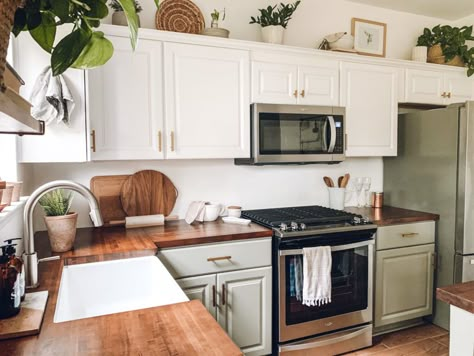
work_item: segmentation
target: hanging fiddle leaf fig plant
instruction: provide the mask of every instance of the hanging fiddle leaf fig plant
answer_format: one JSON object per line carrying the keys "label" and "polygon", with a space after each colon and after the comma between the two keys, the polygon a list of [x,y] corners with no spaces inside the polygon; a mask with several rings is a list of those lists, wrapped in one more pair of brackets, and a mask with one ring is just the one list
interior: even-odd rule
{"label": "hanging fiddle leaf fig plant", "polygon": [[[103,65],[110,59],[114,51],[112,43],[105,37],[103,32],[95,30],[100,24],[100,20],[107,16],[109,10],[105,0],[25,0],[22,6],[16,10],[12,32],[16,37],[21,31],[28,31],[34,40],[46,51],[51,54],[51,67],[54,75],[60,75],[69,68],[89,69]],[[134,0],[117,0],[124,12],[128,23],[132,48],[136,48],[138,30],[138,17],[136,12]],[[72,31],[55,45],[57,27],[68,23],[73,25]],[[158,0],[154,1],[158,7]]]}

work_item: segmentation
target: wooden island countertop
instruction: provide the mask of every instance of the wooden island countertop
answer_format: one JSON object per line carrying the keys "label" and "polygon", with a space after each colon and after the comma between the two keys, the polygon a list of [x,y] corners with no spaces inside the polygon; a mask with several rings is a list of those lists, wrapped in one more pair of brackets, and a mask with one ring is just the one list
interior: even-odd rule
{"label": "wooden island countertop", "polygon": [[[60,255],[60,260],[41,263],[39,267],[40,286],[34,291],[49,290],[49,298],[41,330],[39,335],[23,337],[0,341],[1,354],[18,355],[242,355],[240,349],[236,346],[202,304],[196,301],[175,304],[60,323],[53,322],[63,264],[71,264],[141,256],[154,255],[157,250],[156,245],[147,236],[144,229],[128,230],[121,228],[113,228],[101,229],[87,228],[78,230],[74,250]],[[35,237],[36,247],[40,258],[50,255],[46,233],[37,233]]]}
{"label": "wooden island countertop", "polygon": [[437,288],[436,293],[437,299],[438,299],[452,305],[471,313],[474,314],[474,281],[472,281],[443,287]]}

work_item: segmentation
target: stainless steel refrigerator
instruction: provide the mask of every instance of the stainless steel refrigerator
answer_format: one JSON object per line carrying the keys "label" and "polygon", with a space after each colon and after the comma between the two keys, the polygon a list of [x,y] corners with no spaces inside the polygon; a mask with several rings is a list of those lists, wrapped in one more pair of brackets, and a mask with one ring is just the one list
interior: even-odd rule
{"label": "stainless steel refrigerator", "polygon": [[[384,158],[384,190],[387,205],[440,214],[440,219],[437,225],[437,243],[438,263],[435,276],[437,287],[474,280],[474,105],[473,101],[440,109],[420,111],[399,115],[398,157]],[[449,328],[449,305],[435,300],[434,323],[445,328]]]}

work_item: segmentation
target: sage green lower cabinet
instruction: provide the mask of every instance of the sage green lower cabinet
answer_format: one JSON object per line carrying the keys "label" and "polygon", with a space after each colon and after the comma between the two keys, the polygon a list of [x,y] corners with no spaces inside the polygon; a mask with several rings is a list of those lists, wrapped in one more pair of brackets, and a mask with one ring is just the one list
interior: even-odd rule
{"label": "sage green lower cabinet", "polygon": [[[375,328],[411,320],[432,314],[433,300],[433,281],[435,261],[435,247],[434,243],[413,246],[393,248],[376,251],[376,259],[374,324]],[[426,225],[406,224],[406,226],[398,225],[396,229],[390,227],[389,233],[395,231],[402,236],[406,236],[407,245],[411,245],[414,238],[423,238],[422,231],[415,232],[419,227],[423,227],[426,235]],[[381,236],[388,238],[387,232],[383,230]],[[434,242],[434,221],[433,226],[432,241]],[[395,234],[392,238],[396,238]]]}

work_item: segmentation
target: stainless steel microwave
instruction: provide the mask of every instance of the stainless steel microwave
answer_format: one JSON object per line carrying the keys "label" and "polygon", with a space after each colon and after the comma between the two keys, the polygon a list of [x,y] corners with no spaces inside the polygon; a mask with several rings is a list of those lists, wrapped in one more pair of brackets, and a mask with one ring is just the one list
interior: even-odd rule
{"label": "stainless steel microwave", "polygon": [[345,109],[340,107],[309,106],[295,105],[251,104],[251,158],[235,159],[235,164],[240,165],[300,164],[324,163],[328,164],[339,163],[345,159]]}

